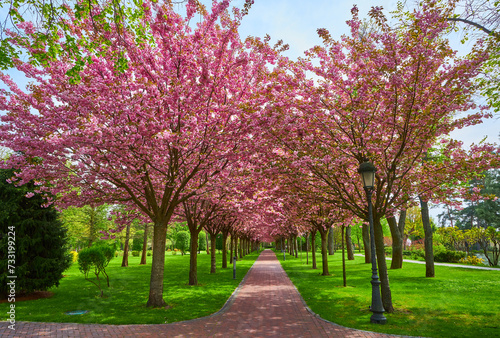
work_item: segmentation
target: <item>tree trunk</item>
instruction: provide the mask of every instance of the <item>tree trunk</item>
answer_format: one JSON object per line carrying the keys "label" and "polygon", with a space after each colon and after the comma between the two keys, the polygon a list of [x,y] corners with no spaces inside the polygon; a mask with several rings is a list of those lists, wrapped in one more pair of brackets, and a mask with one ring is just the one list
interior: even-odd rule
{"label": "tree trunk", "polygon": [[345,254],[345,244],[344,246],[345,241],[344,230],[345,232],[345,227],[343,224],[341,228],[342,234],[341,233],[342,243],[342,258],[343,276],[343,286],[346,287],[346,271]]}
{"label": "tree trunk", "polygon": [[324,230],[325,229],[321,230],[320,229],[322,251],[321,249],[322,255],[322,267],[323,271],[322,275],[325,276],[329,276],[328,257],[328,229]]}
{"label": "tree trunk", "polygon": [[131,225],[130,222],[127,224],[126,231],[126,236],[124,250],[122,262],[122,267],[128,267],[128,256],[129,248],[130,230]]}
{"label": "tree trunk", "polygon": [[230,255],[229,259],[231,264],[232,264],[233,260],[234,242],[233,240],[233,236],[231,233],[230,242]]}
{"label": "tree trunk", "polygon": [[297,243],[297,235],[296,235],[294,236],[293,237],[293,246],[295,249],[295,258],[299,258],[299,249]]}
{"label": "tree trunk", "polygon": [[242,243],[242,239],[240,237],[239,244],[238,246],[238,239],[236,238],[237,247],[238,247],[239,258],[242,259],[243,257]]}
{"label": "tree trunk", "polygon": [[365,263],[371,263],[371,251],[369,233],[370,231],[369,226],[370,225],[363,222],[362,229],[363,244],[364,246]]}
{"label": "tree trunk", "polygon": [[332,226],[329,230],[328,235],[328,254],[330,255],[334,255],[334,230]]}
{"label": "tree trunk", "polygon": [[351,230],[352,230],[350,226],[347,226],[345,230],[345,241],[347,252],[348,261],[349,260],[354,260],[354,248],[351,236]]}
{"label": "tree trunk", "polygon": [[305,242],[306,240],[306,265],[308,265],[309,261],[309,254],[308,256],[309,250],[309,233],[306,233]]}
{"label": "tree trunk", "polygon": [[149,296],[147,304],[148,307],[164,307],[166,303],[163,298],[163,288],[165,260],[165,250],[167,226],[166,223],[155,223],[153,230],[154,237],[153,238],[153,252]]}
{"label": "tree trunk", "polygon": [[141,258],[140,265],[144,265],[146,264],[147,244],[147,234],[148,226],[146,222],[144,232],[143,247],[142,254]]}
{"label": "tree trunk", "polygon": [[311,231],[311,244],[312,262],[312,269],[317,269],[315,250],[315,244],[316,230],[312,230],[314,231]]}
{"label": "tree trunk", "polygon": [[423,223],[425,237],[424,242],[425,255],[426,267],[426,277],[435,277],[434,265],[433,246],[433,238],[432,229],[430,223],[429,213],[428,206],[428,202],[423,200],[419,195],[419,197],[421,208],[422,223]]}
{"label": "tree trunk", "polygon": [[384,243],[383,231],[382,226],[380,222],[380,218],[374,218],[375,246],[378,266],[378,270],[381,283],[381,293],[383,305],[386,312],[390,313],[394,312],[394,308],[392,302],[392,297],[389,283],[388,272],[385,256]]}
{"label": "tree trunk", "polygon": [[211,253],[211,268],[210,273],[216,273],[216,235],[211,233],[210,235],[211,249],[210,247]]}
{"label": "tree trunk", "polygon": [[191,231],[190,255],[190,264],[189,277],[189,281],[188,285],[197,285],[197,259],[198,247],[199,233],[201,229],[199,230]]}
{"label": "tree trunk", "polygon": [[227,268],[227,244],[228,232],[226,231],[222,233],[223,237],[222,250],[222,268]]}
{"label": "tree trunk", "polygon": [[206,231],[205,235],[206,247],[207,256],[209,253],[210,255],[209,242],[209,235]]}
{"label": "tree trunk", "polygon": [[391,217],[388,217],[387,220],[391,231],[392,243],[392,254],[391,269],[398,269],[402,268],[403,262],[403,237],[397,225],[395,216],[391,214]]}

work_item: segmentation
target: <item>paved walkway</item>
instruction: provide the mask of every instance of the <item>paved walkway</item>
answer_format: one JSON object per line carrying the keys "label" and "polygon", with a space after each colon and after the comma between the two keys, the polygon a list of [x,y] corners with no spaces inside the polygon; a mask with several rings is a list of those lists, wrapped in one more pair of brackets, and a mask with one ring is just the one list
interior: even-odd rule
{"label": "paved walkway", "polygon": [[[488,267],[476,266],[472,265],[454,264],[446,263],[434,262],[434,265],[439,266],[455,267],[460,268],[472,269],[483,270],[496,271],[500,271],[500,268]],[[425,261],[410,260],[404,259],[403,258],[403,262],[421,264],[426,264]],[[364,257],[364,254],[355,254],[355,256],[360,256]],[[392,260],[392,258],[386,256],[386,260]]]}
{"label": "paved walkway", "polygon": [[168,324],[148,325],[108,325],[52,323],[17,322],[15,334],[7,328],[4,321],[0,329],[0,337],[37,337],[41,336],[60,337],[195,337],[338,337],[392,337],[387,335],[350,329],[335,324],[316,317],[305,305],[300,295],[282,268],[274,253],[266,249],[259,257],[243,281],[221,311],[211,316],[189,321]]}

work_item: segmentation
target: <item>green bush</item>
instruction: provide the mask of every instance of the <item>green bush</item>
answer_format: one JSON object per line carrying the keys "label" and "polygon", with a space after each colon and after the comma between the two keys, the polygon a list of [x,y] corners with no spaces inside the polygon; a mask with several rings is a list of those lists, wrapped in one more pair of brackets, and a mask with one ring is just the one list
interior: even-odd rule
{"label": "green bush", "polygon": [[434,248],[434,259],[436,262],[457,263],[461,260],[461,259],[466,257],[466,253],[464,252],[458,251],[454,251],[447,249],[443,246],[438,246]]}
{"label": "green bush", "polygon": [[392,247],[388,246],[386,247],[384,247],[385,252],[386,256],[392,256]]}
{"label": "green bush", "polygon": [[201,251],[205,250],[207,249],[206,240],[206,233],[202,231],[199,233],[198,242],[198,250]]}
{"label": "green bush", "polygon": [[[103,291],[100,285],[100,280],[99,276],[101,273],[106,276],[107,281],[107,285],[109,288],[109,277],[106,272],[105,269],[111,260],[115,255],[115,251],[114,247],[104,244],[96,244],[91,247],[81,250],[78,255],[78,259],[79,269],[84,275],[86,280],[87,280],[95,285],[99,288],[101,298],[103,295]],[[96,275],[97,283],[90,279],[88,275],[92,272]]]}
{"label": "green bush", "polygon": [[189,250],[190,244],[190,233],[186,231],[180,231],[177,233],[176,240],[176,248],[180,250],[182,254]]}
{"label": "green bush", "polygon": [[147,256],[152,256],[152,252],[151,251],[147,251]]}
{"label": "green bush", "polygon": [[132,247],[131,250],[134,251],[141,251],[143,248],[143,239],[141,238],[134,238],[132,243]]}
{"label": "green bush", "polygon": [[[36,188],[33,181],[17,188],[14,184],[10,184],[6,181],[14,176],[14,170],[0,169],[0,295],[6,297],[12,294],[8,284],[11,280],[8,276],[17,275],[15,292],[18,295],[35,291],[44,291],[54,286],[58,286],[63,273],[71,264],[72,257],[67,246],[67,238],[66,231],[58,217],[58,213],[52,206],[45,208],[41,206],[45,201],[40,194],[33,193]],[[30,198],[26,197],[27,193],[34,195]]]}
{"label": "green bush", "polygon": [[137,257],[141,254],[140,253],[139,251],[132,251],[132,256]]}
{"label": "green bush", "polygon": [[408,259],[415,260],[425,260],[425,251],[422,249],[417,249],[413,250],[403,250],[403,257]]}

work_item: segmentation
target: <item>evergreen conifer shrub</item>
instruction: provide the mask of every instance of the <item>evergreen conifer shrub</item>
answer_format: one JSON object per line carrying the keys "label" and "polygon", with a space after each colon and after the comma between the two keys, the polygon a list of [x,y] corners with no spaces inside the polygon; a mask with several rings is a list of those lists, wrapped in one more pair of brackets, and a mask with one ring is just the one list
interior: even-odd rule
{"label": "evergreen conifer shrub", "polygon": [[35,185],[31,182],[19,187],[6,182],[14,177],[14,170],[8,169],[0,169],[0,295],[6,296],[8,291],[7,283],[11,280],[7,277],[14,274],[17,278],[15,280],[15,290],[17,295],[37,291],[44,291],[54,286],[58,286],[63,273],[71,265],[71,256],[67,247],[66,231],[58,219],[58,213],[52,206],[45,208],[40,205],[46,202],[39,194],[34,193]]}

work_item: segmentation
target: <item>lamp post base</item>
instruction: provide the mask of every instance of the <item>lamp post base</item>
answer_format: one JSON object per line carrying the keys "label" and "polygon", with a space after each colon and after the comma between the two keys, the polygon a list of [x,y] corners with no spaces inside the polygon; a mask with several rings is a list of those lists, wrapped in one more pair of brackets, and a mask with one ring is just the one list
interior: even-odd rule
{"label": "lamp post base", "polygon": [[379,313],[375,313],[371,316],[370,321],[371,323],[380,324],[386,324],[387,320],[385,316],[383,314]]}

